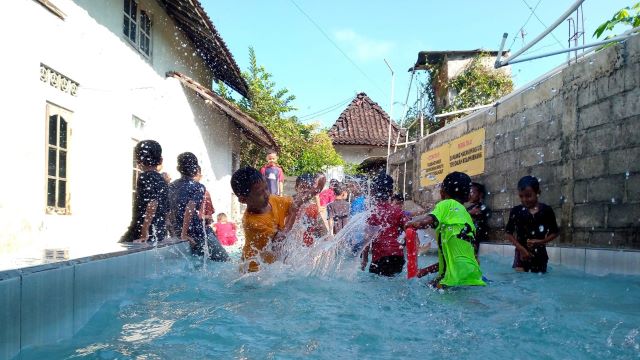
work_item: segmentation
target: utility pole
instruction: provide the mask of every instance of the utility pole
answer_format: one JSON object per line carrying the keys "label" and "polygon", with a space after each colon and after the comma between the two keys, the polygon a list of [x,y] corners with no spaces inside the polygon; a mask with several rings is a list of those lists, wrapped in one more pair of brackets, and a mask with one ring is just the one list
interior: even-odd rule
{"label": "utility pole", "polygon": [[388,141],[387,161],[386,168],[386,173],[389,174],[390,167],[389,166],[389,160],[391,143],[392,131],[393,112],[394,100],[394,88],[395,74],[392,68],[386,59],[383,59],[385,63],[389,69],[391,73],[391,93],[389,113]]}

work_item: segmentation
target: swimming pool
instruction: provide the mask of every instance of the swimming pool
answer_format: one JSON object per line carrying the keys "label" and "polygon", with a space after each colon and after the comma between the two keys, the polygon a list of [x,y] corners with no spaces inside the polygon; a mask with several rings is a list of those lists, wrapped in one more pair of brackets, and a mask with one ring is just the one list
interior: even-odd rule
{"label": "swimming pool", "polygon": [[[596,277],[555,266],[545,275],[512,273],[508,259],[489,255],[482,257],[482,268],[493,282],[487,288],[471,288],[442,292],[425,287],[425,280],[409,281],[404,278],[386,279],[358,271],[350,275],[306,276],[292,269],[276,265],[256,275],[240,277],[234,263],[210,263],[205,266],[192,259],[169,260],[160,274],[142,281],[118,299],[107,302],[82,330],[71,339],[52,345],[22,350],[21,359],[65,358],[138,359],[223,358],[250,359],[330,358],[334,359],[451,358],[640,358],[640,277],[626,276]],[[421,262],[426,263],[432,260],[422,257]]]}

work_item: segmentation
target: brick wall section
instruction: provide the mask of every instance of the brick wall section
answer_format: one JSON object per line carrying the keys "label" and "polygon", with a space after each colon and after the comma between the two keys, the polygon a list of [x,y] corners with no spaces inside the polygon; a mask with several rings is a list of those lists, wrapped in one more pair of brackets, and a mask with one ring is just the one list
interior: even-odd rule
{"label": "brick wall section", "polygon": [[485,173],[476,180],[485,183],[489,192],[487,202],[493,211],[490,223],[492,229],[491,240],[498,242],[504,241],[503,231],[511,207],[519,203],[516,187],[518,179],[525,175],[534,175],[540,179],[542,192],[541,201],[553,207],[561,227],[561,238],[555,242],[565,245],[640,249],[640,36],[635,36],[622,44],[605,49],[515,95],[505,98],[497,107],[475,113],[423,139],[415,145],[393,155],[390,159],[391,164],[400,164],[407,158],[415,158],[413,198],[423,206],[430,207],[439,200],[439,192],[433,188],[419,187],[420,154],[476,129],[485,128]]}

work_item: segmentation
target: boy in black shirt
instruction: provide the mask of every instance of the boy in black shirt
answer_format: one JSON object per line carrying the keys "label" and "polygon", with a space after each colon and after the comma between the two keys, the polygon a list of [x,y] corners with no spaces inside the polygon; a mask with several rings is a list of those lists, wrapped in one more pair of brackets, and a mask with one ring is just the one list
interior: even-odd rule
{"label": "boy in black shirt", "polygon": [[472,182],[471,185],[469,197],[469,204],[466,208],[473,220],[476,230],[476,235],[473,244],[476,256],[478,255],[479,243],[488,241],[488,229],[487,222],[490,215],[490,210],[484,203],[485,189],[484,185],[476,182]]}
{"label": "boy in black shirt", "polygon": [[135,242],[162,241],[167,235],[165,220],[168,208],[168,191],[167,184],[162,175],[158,172],[158,168],[162,163],[162,149],[159,143],[153,140],[144,140],[137,144],[135,150],[135,154],[138,166],[142,172],[137,181],[136,196],[131,223],[127,231],[121,238],[120,242]]}
{"label": "boy in black shirt", "polygon": [[513,267],[518,271],[527,271],[545,273],[547,269],[548,257],[545,244],[557,238],[559,231],[554,212],[548,205],[538,202],[540,191],[538,179],[531,176],[524,176],[518,183],[519,196],[522,204],[511,209],[508,223],[506,227],[507,238],[515,245],[515,251]]}

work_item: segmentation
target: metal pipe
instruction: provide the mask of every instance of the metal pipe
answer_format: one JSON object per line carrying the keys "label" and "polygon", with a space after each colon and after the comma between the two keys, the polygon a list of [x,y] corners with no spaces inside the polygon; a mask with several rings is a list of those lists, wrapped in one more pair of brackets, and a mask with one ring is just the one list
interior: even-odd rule
{"label": "metal pipe", "polygon": [[399,146],[405,145],[404,146],[406,147],[408,145],[413,144],[417,142],[416,140],[412,141],[409,141],[402,143],[395,144]]}
{"label": "metal pipe", "polygon": [[[561,54],[567,52],[576,51],[582,49],[591,48],[610,43],[625,40],[635,35],[629,32],[629,34],[625,34],[606,40],[600,41],[593,43],[579,46],[567,49],[562,49],[554,51],[544,54],[527,57],[515,60],[513,61],[509,60],[503,65],[509,65],[527,61],[546,57]],[[640,27],[638,27],[631,30],[640,30]]]}
{"label": "metal pipe", "polygon": [[494,65],[494,68],[496,68],[500,67],[500,65],[505,44],[506,41],[508,36],[508,33],[504,32],[506,33],[503,33],[503,37],[497,55],[496,61]]}
{"label": "metal pipe", "polygon": [[583,0],[578,0],[566,11],[553,23],[544,31],[540,34],[533,40],[510,56],[505,62],[501,61],[502,62],[496,64],[496,68],[502,67],[514,62],[510,62],[519,56],[536,44],[547,35],[550,33],[572,13],[579,6],[585,1]]}
{"label": "metal pipe", "polygon": [[477,110],[485,108],[494,106],[494,103],[490,104],[487,104],[465,109],[455,111],[441,114],[434,115],[435,118],[447,117],[449,116],[458,114]]}
{"label": "metal pipe", "polygon": [[408,100],[410,93],[411,88],[413,79],[414,79],[415,72],[416,70],[414,65],[410,80],[410,84],[409,84],[407,93],[404,104],[403,111],[403,115],[402,120],[406,119],[408,104]]}
{"label": "metal pipe", "polygon": [[389,121],[388,134],[388,141],[387,158],[386,173],[389,174],[389,158],[391,150],[391,142],[392,124],[393,118],[394,86],[395,74],[393,70],[385,58],[384,61],[386,65],[387,65],[391,73],[391,93]]}

